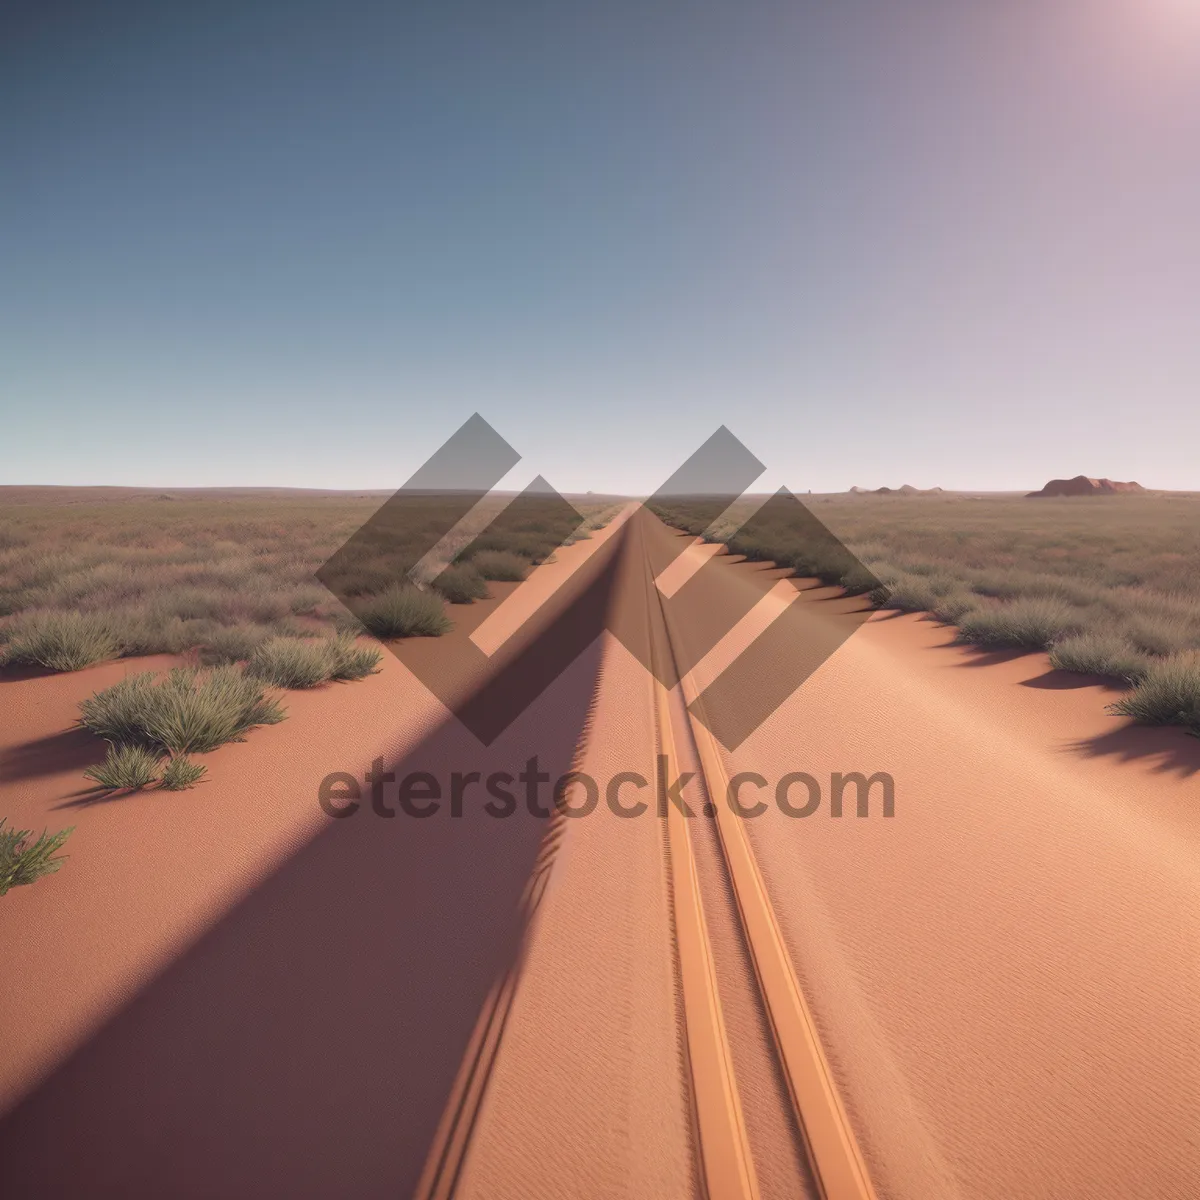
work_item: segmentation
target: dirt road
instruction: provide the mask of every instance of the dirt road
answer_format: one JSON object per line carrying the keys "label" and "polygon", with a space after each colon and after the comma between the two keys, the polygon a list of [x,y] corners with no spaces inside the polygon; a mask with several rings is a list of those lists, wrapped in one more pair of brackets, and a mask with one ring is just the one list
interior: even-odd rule
{"label": "dirt road", "polygon": [[[643,514],[631,528],[618,619],[626,644],[608,643],[586,765],[601,780],[623,769],[650,775],[666,727],[681,769],[698,775],[681,793],[697,820],[621,820],[602,810],[569,825],[506,1034],[460,1182],[470,1198],[546,1195],[874,1195],[900,1198],[1194,1197],[1200,1190],[1200,1001],[1200,748],[1177,732],[1130,729],[1103,711],[1112,694],[1094,682],[1050,671],[1044,655],[981,655],[953,644],[951,632],[915,617],[858,616],[855,603],[771,569],[721,558],[690,600],[680,585],[695,570],[675,558],[679,536]],[[699,759],[705,731],[684,710],[790,603],[810,607],[797,626],[822,647],[850,636],[756,731],[705,771]],[[748,938],[747,902],[731,880],[729,823],[700,816],[708,784],[746,772],[764,777],[766,791],[747,783],[742,803],[768,799],[762,814],[740,821],[840,1105],[821,1099],[820,1065],[780,1053],[788,997],[769,998],[762,981],[770,950]],[[722,1029],[704,1045],[703,1014],[690,1017],[676,828],[685,826],[701,911]],[[684,662],[700,664],[669,699],[649,684],[635,630],[639,615],[655,638],[645,580],[655,575],[684,602],[669,629]],[[840,819],[830,815],[832,773],[891,776],[895,815],[885,817],[879,783],[862,818],[851,786]],[[782,812],[772,793],[779,780],[803,772],[822,785],[821,807],[803,819]],[[707,694],[757,711],[777,683],[764,663],[735,690]],[[671,938],[675,1004],[666,1004],[662,945]],[[717,635],[742,613],[736,633],[709,651]],[[798,783],[787,798],[798,809],[811,797]],[[839,1157],[838,1134],[854,1142]],[[705,562],[712,546],[687,552]]]}
{"label": "dirt road", "polygon": [[[517,617],[526,604],[532,631],[604,606],[612,628],[487,749],[477,746],[399,664],[341,697],[310,696],[277,732],[296,739],[290,759],[263,750],[256,776],[213,788],[217,817],[188,816],[189,842],[156,868],[119,849],[148,827],[167,840],[161,809],[87,810],[95,842],[120,857],[117,883],[62,874],[5,898],[5,940],[4,1029],[21,1028],[4,1055],[7,1115],[0,1120],[0,1193],[17,1196],[607,1198],[774,1197],[1192,1200],[1200,1191],[1200,745],[1175,732],[1131,731],[1104,713],[1102,687],[1048,671],[1044,655],[977,657],[929,621],[882,617],[768,567],[717,557],[642,512],[577,548],[469,624],[516,669],[539,645]],[[562,790],[563,801],[495,819],[473,795],[458,816],[327,819],[314,804],[321,775],[367,766],[377,753],[397,773],[520,772],[534,753],[547,776],[580,771],[597,784],[594,808],[581,778]],[[57,735],[29,727],[10,736],[5,761],[25,765],[21,817],[40,824],[64,786],[26,747]],[[260,805],[244,850],[220,839],[242,804]],[[833,817],[834,775],[873,777],[862,816],[853,780]],[[66,677],[32,681],[67,713]],[[743,819],[727,805],[732,779],[741,805],[762,807]],[[206,836],[219,846],[209,866],[197,865]]]}

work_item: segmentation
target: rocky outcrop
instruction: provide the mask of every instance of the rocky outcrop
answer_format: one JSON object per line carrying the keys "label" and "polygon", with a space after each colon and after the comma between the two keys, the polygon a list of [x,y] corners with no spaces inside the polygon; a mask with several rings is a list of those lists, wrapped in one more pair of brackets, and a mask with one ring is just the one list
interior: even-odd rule
{"label": "rocky outcrop", "polygon": [[1111,480],[1107,478],[1094,478],[1081,475],[1072,478],[1051,480],[1041,490],[1026,494],[1028,498],[1063,496],[1084,496],[1107,495],[1126,493],[1140,493],[1146,490],[1137,482],[1123,482]]}
{"label": "rocky outcrop", "polygon": [[852,486],[849,490],[849,494],[870,495],[926,495],[942,493],[943,489],[939,486],[928,489],[921,489],[905,484],[896,489],[885,486],[874,489],[867,489],[857,486]]}

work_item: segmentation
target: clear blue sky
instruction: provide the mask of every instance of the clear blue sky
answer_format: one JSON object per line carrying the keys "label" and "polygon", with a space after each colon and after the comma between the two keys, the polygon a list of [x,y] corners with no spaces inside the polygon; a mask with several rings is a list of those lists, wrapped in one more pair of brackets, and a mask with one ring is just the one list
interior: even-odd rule
{"label": "clear blue sky", "polygon": [[770,468],[762,484],[840,491],[852,484],[1016,488],[1079,472],[1200,490],[1200,0],[789,0],[785,2],[428,3],[66,4],[6,4],[0,71],[0,482],[394,487],[476,409],[525,455],[514,483],[540,472],[562,489],[649,490],[718,425],[725,422]]}

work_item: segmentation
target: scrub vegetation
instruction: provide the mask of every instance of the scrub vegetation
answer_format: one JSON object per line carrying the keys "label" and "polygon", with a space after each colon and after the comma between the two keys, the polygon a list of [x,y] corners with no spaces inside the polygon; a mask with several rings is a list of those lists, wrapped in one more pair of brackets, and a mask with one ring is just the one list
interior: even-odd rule
{"label": "scrub vegetation", "polygon": [[[284,720],[284,708],[268,689],[298,689],[361,679],[377,671],[383,652],[362,638],[438,637],[452,628],[450,607],[488,596],[488,580],[518,581],[565,543],[584,538],[620,510],[612,500],[569,504],[555,496],[488,497],[461,495],[403,497],[398,503],[382,495],[238,490],[155,492],[130,489],[0,488],[0,666],[70,673],[112,659],[158,654],[179,656],[186,665],[165,672],[137,672],[81,702],[79,723],[109,744],[105,759],[85,773],[97,791],[182,790],[197,784],[207,769],[188,758],[244,738],[250,729]],[[435,542],[439,555],[414,569]],[[38,842],[24,862],[43,862]]]}
{"label": "scrub vegetation", "polygon": [[[1134,688],[1113,710],[1142,721],[1200,730],[1196,701],[1200,683],[1200,495],[1177,493],[1028,500],[1022,496],[943,494],[805,496],[803,516],[779,501],[742,500],[711,523],[698,520],[699,498],[659,506],[659,515],[679,528],[728,545],[730,552],[770,561],[853,592],[865,592],[878,607],[925,613],[957,627],[960,640],[985,648],[1047,649],[1056,668],[1105,676]],[[838,546],[854,552],[849,562]]]}
{"label": "scrub vegetation", "polygon": [[229,742],[240,741],[251,728],[282,722],[286,712],[258,680],[232,666],[209,669],[175,668],[162,676],[154,672],[135,673],[81,702],[79,724],[116,746],[138,746],[164,754],[206,753]]}
{"label": "scrub vegetation", "polygon": [[[438,636],[453,626],[445,607],[486,597],[488,580],[517,580],[563,544],[587,536],[620,508],[611,501],[579,502],[574,508],[555,497],[466,498],[477,529],[468,520],[419,587],[410,583],[407,572],[442,530],[454,524],[443,511],[458,501],[421,496],[389,515],[384,495],[236,490],[158,493],[130,489],[0,488],[0,663],[69,672],[119,657],[193,654],[206,665],[258,662],[255,670],[270,678],[266,662],[293,662],[295,679],[315,676],[317,659],[336,657],[328,645],[306,646],[311,639],[334,633],[369,633],[377,637]],[[376,541],[361,538],[336,575],[318,580],[317,573],[372,517],[379,518]],[[323,678],[360,678],[367,658],[352,658],[350,666]]]}
{"label": "scrub vegetation", "polygon": [[[228,665],[211,668],[176,668],[161,676],[155,672],[137,672],[81,702],[79,725],[109,742],[105,761],[84,773],[100,791],[135,791],[157,783],[166,790],[183,790],[197,783],[207,768],[190,762],[186,755],[209,752],[227,743],[241,741],[252,728],[282,722],[286,711],[266,690],[264,683],[247,669]],[[281,638],[285,646],[333,646],[332,639],[321,643],[289,642]],[[329,658],[323,658],[324,678],[329,678]]]}
{"label": "scrub vegetation", "polygon": [[51,835],[44,831],[35,841],[31,830],[5,829],[5,819],[0,818],[0,896],[6,894],[11,887],[27,885],[46,875],[57,872],[66,856],[57,854],[72,832],[73,826]]}
{"label": "scrub vegetation", "polygon": [[486,550],[475,553],[470,560],[471,564],[485,580],[518,582],[527,577],[532,561],[510,551]]}
{"label": "scrub vegetation", "polygon": [[440,636],[453,627],[440,596],[410,584],[393,584],[379,593],[367,595],[361,606],[356,609],[355,617],[368,632],[381,639],[421,636],[426,637]]}
{"label": "scrub vegetation", "polygon": [[272,685],[285,688],[309,688],[325,682],[358,679],[375,672],[382,657],[381,651],[374,647],[358,645],[352,633],[342,633],[330,638],[299,639],[273,636],[257,646],[249,658],[245,670],[246,674]]}

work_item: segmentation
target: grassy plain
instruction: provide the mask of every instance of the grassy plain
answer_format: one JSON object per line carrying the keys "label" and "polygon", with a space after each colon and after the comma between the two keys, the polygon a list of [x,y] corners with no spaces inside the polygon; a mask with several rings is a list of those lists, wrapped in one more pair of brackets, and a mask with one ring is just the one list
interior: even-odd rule
{"label": "grassy plain", "polygon": [[[1029,499],[1021,495],[934,495],[888,496],[845,494],[802,497],[819,526],[782,502],[748,498],[736,503],[705,534],[752,558],[766,559],[870,595],[882,607],[925,612],[958,627],[960,640],[988,648],[1046,649],[1059,668],[1105,675],[1137,686],[1120,710],[1144,720],[1200,727],[1200,494],[1185,493]],[[672,524],[701,534],[683,501],[662,506],[660,511]]]}
{"label": "grassy plain", "polygon": [[[0,490],[0,666],[70,672],[114,658],[170,653],[190,664],[161,678],[142,672],[82,702],[80,724],[110,744],[106,760],[86,773],[99,790],[133,790],[155,784],[168,791],[191,787],[205,771],[186,757],[241,738],[251,727],[281,721],[286,713],[267,689],[301,689],[373,674],[382,651],[361,637],[438,636],[452,628],[451,607],[488,596],[488,579],[518,580],[563,542],[585,537],[620,508],[610,500],[586,500],[573,507],[555,496],[486,499],[463,495],[406,497],[397,502],[384,495],[253,490],[151,491],[134,489],[4,488]],[[432,556],[422,552],[453,525]],[[337,568],[324,569],[337,552]]]}
{"label": "grassy plain", "polygon": [[[70,671],[112,657],[196,651],[208,664],[244,661],[269,644],[273,649],[259,658],[283,658],[278,639],[302,639],[334,631],[361,632],[363,624],[314,575],[385,502],[383,495],[260,491],[147,492],[128,489],[38,489],[0,488],[0,652],[8,661]],[[507,575],[528,567],[553,551],[554,545],[509,529],[507,540],[492,534],[477,547],[493,571],[497,552],[508,554]],[[466,602],[487,594],[484,576],[467,561],[451,566],[444,560],[428,569],[432,584],[447,602]],[[365,610],[404,579],[371,561],[375,574],[338,593],[361,598]],[[449,628],[449,620],[433,619],[442,599],[420,592],[418,634],[428,635]],[[587,500],[578,505],[592,528],[612,514],[612,502]],[[448,552],[471,552],[477,535],[467,526]],[[390,637],[406,633],[404,625],[381,623],[379,633]]]}
{"label": "grassy plain", "polygon": [[[423,530],[445,528],[444,502],[419,497],[387,517],[382,494],[272,491],[0,488],[0,661],[70,671],[105,659],[160,653],[187,655],[206,667],[236,664],[262,685],[291,688],[360,677],[373,669],[376,652],[353,641],[363,631],[379,637],[436,636],[452,626],[452,607],[486,595],[489,579],[517,580],[558,545],[607,522],[620,506],[611,497],[574,498],[586,524],[573,534],[574,515],[553,497],[496,498],[475,508],[433,559],[417,562],[404,538],[418,544]],[[684,500],[658,506],[667,520],[753,558],[769,559],[871,596],[882,607],[929,612],[981,647],[1045,649],[1062,669],[1102,674],[1137,687],[1122,709],[1141,719],[1200,726],[1200,495],[1179,493],[1048,499],[947,493],[905,496],[806,495],[803,509],[782,499],[743,498],[708,528]],[[316,579],[317,571],[348,543],[358,547],[339,564],[334,595]],[[353,534],[381,513],[377,536],[354,543]]]}

